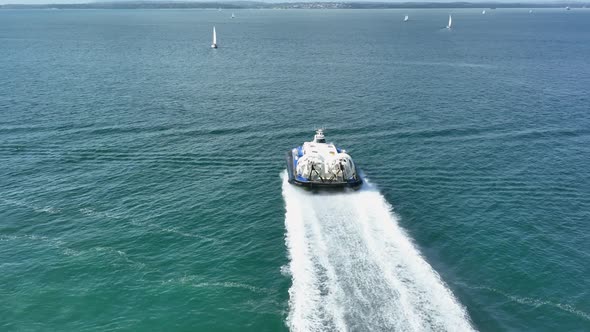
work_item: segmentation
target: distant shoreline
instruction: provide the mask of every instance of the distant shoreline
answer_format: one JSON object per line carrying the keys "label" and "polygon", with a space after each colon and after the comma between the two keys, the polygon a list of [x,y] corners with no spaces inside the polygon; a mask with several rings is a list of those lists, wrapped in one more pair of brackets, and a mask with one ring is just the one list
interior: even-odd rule
{"label": "distant shoreline", "polygon": [[35,5],[11,4],[0,5],[0,9],[424,9],[447,8],[541,8],[564,8],[568,5],[571,9],[590,7],[590,3],[569,3],[565,2],[543,3],[506,3],[484,2],[480,3],[460,2],[437,3],[429,2],[396,2],[392,3],[380,2],[307,2],[285,3],[270,3],[243,1],[229,2],[185,2],[169,1],[155,2],[130,1],[126,2],[102,2],[71,4],[39,4]]}

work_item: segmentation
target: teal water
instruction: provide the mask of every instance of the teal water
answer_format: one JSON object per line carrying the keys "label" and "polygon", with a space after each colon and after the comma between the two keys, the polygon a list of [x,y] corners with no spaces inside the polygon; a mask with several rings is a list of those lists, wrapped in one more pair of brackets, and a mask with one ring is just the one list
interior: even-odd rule
{"label": "teal water", "polygon": [[[0,326],[3,331],[96,331],[113,330],[194,331],[373,330],[590,331],[590,97],[590,10],[494,10],[484,16],[475,10],[453,10],[454,29],[444,30],[449,10],[423,10],[237,11],[235,20],[228,11],[125,10],[69,11],[0,11]],[[285,151],[311,137],[317,126],[325,126],[328,139],[349,150],[371,183],[364,190],[346,195],[315,195],[293,190],[282,179]],[[209,49],[212,25],[217,27],[220,49]],[[411,22],[400,22],[407,12]]]}

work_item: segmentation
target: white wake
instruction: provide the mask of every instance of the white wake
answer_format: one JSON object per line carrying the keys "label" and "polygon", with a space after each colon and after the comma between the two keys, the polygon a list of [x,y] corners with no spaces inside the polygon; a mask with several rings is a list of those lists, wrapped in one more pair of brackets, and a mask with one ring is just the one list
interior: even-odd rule
{"label": "white wake", "polygon": [[283,195],[286,205],[286,243],[289,251],[292,285],[290,291],[288,326],[294,331],[473,331],[472,326],[464,309],[430,266],[423,258],[398,223],[385,198],[376,190],[369,187],[356,192],[336,193],[310,193],[287,183],[285,171],[283,176]]}

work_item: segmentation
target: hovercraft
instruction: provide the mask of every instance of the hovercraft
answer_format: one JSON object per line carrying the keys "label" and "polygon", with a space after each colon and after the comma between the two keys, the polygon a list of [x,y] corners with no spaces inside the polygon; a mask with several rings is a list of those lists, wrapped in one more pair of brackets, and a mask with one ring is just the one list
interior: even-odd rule
{"label": "hovercraft", "polygon": [[351,157],[345,151],[338,148],[332,143],[327,143],[322,129],[318,129],[312,142],[304,142],[303,145],[293,149],[287,153],[288,182],[295,185],[306,187],[311,189],[328,188],[344,188],[349,187],[355,189],[359,189],[363,182],[359,173]]}

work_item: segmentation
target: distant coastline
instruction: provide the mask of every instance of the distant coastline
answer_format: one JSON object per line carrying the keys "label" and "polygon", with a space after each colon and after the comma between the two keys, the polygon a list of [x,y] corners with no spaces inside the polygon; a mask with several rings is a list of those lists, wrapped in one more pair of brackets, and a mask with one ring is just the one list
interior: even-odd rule
{"label": "distant coastline", "polygon": [[541,3],[524,3],[472,2],[451,2],[445,3],[423,2],[308,2],[274,3],[244,1],[222,2],[156,1],[125,1],[123,2],[101,2],[70,4],[38,4],[34,5],[14,4],[0,5],[0,9],[385,9],[408,8],[422,9],[433,8],[548,8],[563,8],[567,6],[574,8],[590,7],[590,2],[586,3],[580,2],[575,3],[565,2]]}

